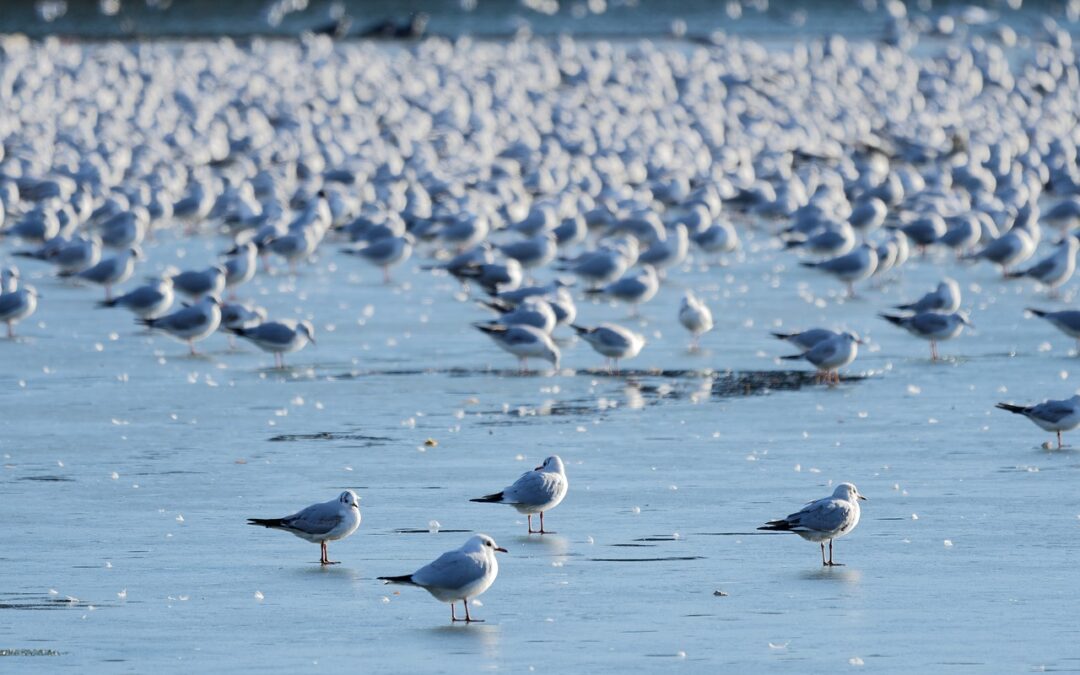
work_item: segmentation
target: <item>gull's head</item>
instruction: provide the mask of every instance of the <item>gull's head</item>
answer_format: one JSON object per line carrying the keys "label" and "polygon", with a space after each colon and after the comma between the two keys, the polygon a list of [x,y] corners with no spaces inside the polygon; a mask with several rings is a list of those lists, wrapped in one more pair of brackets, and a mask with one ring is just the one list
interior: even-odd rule
{"label": "gull's head", "polygon": [[490,552],[493,556],[495,552],[508,552],[505,548],[499,547],[491,537],[485,534],[477,534],[469,539],[462,548],[463,551],[470,552]]}
{"label": "gull's head", "polygon": [[565,472],[563,463],[560,457],[556,455],[552,455],[545,459],[543,463],[533,470],[541,472],[559,473],[561,474]]}
{"label": "gull's head", "polygon": [[356,493],[352,490],[346,490],[340,494],[338,501],[345,506],[352,508],[358,508],[360,499]]}
{"label": "gull's head", "polygon": [[866,343],[855,333],[853,332],[844,332],[841,336],[848,342],[861,345]]}
{"label": "gull's head", "polygon": [[316,343],[314,335],[315,331],[313,324],[309,321],[305,320],[298,323],[297,330],[306,336],[309,341],[313,344]]}
{"label": "gull's head", "polygon": [[833,496],[839,498],[854,502],[858,500],[866,500],[866,497],[860,493],[854,484],[846,482],[838,485],[834,491]]}

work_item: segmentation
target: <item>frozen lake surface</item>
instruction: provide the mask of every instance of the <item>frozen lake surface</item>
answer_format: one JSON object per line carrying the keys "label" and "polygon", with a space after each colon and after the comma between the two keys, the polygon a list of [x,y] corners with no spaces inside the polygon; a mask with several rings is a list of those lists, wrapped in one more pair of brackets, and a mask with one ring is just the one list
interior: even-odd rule
{"label": "frozen lake surface", "polygon": [[[1078,669],[1075,568],[1080,511],[1077,451],[1047,452],[1038,446],[1047,437],[1023,419],[992,410],[995,401],[1064,397],[1076,389],[1072,343],[1042,322],[1022,317],[1034,291],[1021,283],[1004,286],[991,268],[949,265],[968,296],[977,330],[944,345],[945,362],[930,363],[926,347],[873,315],[932,286],[937,266],[913,260],[902,280],[853,301],[811,295],[810,288],[831,288],[762,236],[750,237],[745,255],[726,267],[685,266],[643,311],[648,345],[624,377],[593,373],[599,358],[582,344],[565,347],[564,371],[553,377],[515,375],[513,361],[462,320],[485,318],[486,311],[460,299],[457,283],[407,265],[391,288],[377,284],[377,274],[327,249],[298,279],[260,276],[247,291],[277,315],[309,316],[318,324],[319,344],[291,357],[286,373],[271,371],[272,357],[216,336],[202,344],[208,355],[188,358],[183,344],[138,333],[126,314],[91,308],[93,290],[35,278],[45,302],[17,341],[0,343],[4,366],[0,391],[5,584],[0,600],[0,648],[33,651],[2,660],[4,670],[291,670],[358,666],[375,671],[527,670],[665,668],[811,672],[850,666],[906,671]],[[822,324],[854,328],[872,343],[851,368],[866,379],[739,397],[700,372],[782,370],[774,357],[791,352],[766,332],[797,320],[798,327]],[[508,549],[497,581],[475,610],[487,623],[449,626],[446,609],[419,589],[384,587],[375,576],[405,573],[463,541],[471,531],[485,531]],[[837,543],[838,568],[821,569],[815,544],[753,528],[850,479],[869,497],[857,532]],[[364,519],[358,534],[329,548],[339,566],[320,568],[317,548],[286,534],[247,527],[246,516],[279,516],[345,488],[358,490]],[[570,495],[547,519],[555,535],[526,537],[524,517],[505,507],[470,503],[556,451],[567,461]],[[712,306],[719,326],[692,355],[673,316],[682,285],[696,287]],[[212,258],[222,242],[182,242],[165,238],[154,245],[154,260],[195,266]],[[589,320],[625,319],[625,308],[583,303],[579,314]]]}

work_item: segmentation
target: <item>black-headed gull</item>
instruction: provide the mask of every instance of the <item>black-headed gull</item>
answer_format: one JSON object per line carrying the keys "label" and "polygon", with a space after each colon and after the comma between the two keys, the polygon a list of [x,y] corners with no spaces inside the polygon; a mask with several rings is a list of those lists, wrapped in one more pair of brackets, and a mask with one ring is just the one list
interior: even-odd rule
{"label": "black-headed gull", "polygon": [[819,262],[800,262],[801,266],[820,270],[846,283],[849,297],[854,297],[854,283],[869,278],[876,269],[878,258],[876,249],[865,244],[844,255]]}
{"label": "black-headed gull", "polygon": [[959,309],[961,302],[961,294],[959,286],[956,281],[950,278],[945,278],[938,285],[936,289],[925,294],[918,301],[894,306],[898,309],[912,312],[916,314],[929,311],[944,313],[952,313]]}
{"label": "black-headed gull", "polygon": [[595,327],[585,327],[577,325],[572,325],[573,330],[597,352],[612,361],[613,371],[616,375],[619,371],[619,360],[633,358],[637,356],[646,342],[643,336],[617,324],[603,323]]}
{"label": "black-headed gull", "polygon": [[314,334],[315,330],[310,321],[287,320],[264,322],[249,328],[239,327],[230,329],[234,334],[251,342],[263,350],[274,354],[276,368],[284,368],[284,354],[297,351],[305,347],[309,342],[315,344]]}
{"label": "black-headed gull", "polygon": [[714,325],[711,311],[704,301],[700,299],[691,291],[687,290],[682,298],[678,314],[680,324],[691,333],[692,338],[691,349],[695,351],[698,347],[700,336],[712,330]]}
{"label": "black-headed gull", "polygon": [[247,524],[286,531],[306,541],[321,544],[321,565],[339,564],[328,559],[327,542],[344,539],[354,533],[361,523],[361,515],[359,509],[359,498],[353,490],[346,490],[333,500],[312,505],[294,514],[281,518],[267,519],[249,518]]}
{"label": "black-headed gull", "polygon": [[156,318],[168,311],[174,300],[173,284],[171,278],[164,277],[150,281],[147,285],[143,285],[110,300],[104,300],[97,303],[97,307],[121,307],[132,312],[138,317],[144,319],[151,319]]}
{"label": "black-headed gull", "polygon": [[1040,404],[1029,406],[1021,406],[1004,403],[997,404],[996,408],[1022,415],[1044,430],[1056,433],[1058,450],[1062,448],[1062,432],[1076,429],[1080,424],[1080,395],[1075,395],[1067,399],[1061,400],[1048,400]]}
{"label": "black-headed gull", "polygon": [[219,326],[221,317],[220,302],[215,296],[207,296],[198,302],[192,305],[184,307],[177,311],[157,318],[150,318],[139,320],[142,324],[150,328],[164,331],[176,338],[188,343],[192,355],[196,354],[194,343],[211,335]]}
{"label": "black-headed gull", "polygon": [[520,363],[520,372],[525,373],[528,368],[528,358],[533,357],[540,358],[551,363],[558,370],[561,354],[548,333],[529,325],[506,325],[493,323],[491,324],[473,324],[477,329],[486,334],[501,348],[517,357]]}
{"label": "black-headed gull", "polygon": [[[498,574],[497,552],[507,553],[506,549],[498,546],[492,538],[484,533],[473,536],[459,548],[442,554],[439,558],[411,574],[378,578],[388,583],[417,586],[426,590],[439,601],[451,604],[452,621],[478,622],[483,620],[471,618],[468,606],[469,599],[478,597],[492,585]],[[465,608],[465,619],[456,618],[454,606],[457,601],[462,601]]]}
{"label": "black-headed gull", "polygon": [[951,314],[944,314],[933,312],[924,312],[910,316],[898,316],[881,313],[879,316],[896,325],[903,328],[913,335],[930,341],[932,360],[940,359],[937,348],[937,342],[951,339],[959,335],[965,326],[973,327],[965,312],[955,312]]}
{"label": "black-headed gull", "polygon": [[[850,483],[840,483],[831,496],[812,502],[799,511],[789,515],[782,519],[770,521],[757,529],[771,531],[788,531],[796,533],[803,538],[821,544],[822,566],[831,566],[842,565],[833,561],[833,540],[849,533],[856,527],[860,519],[860,507],[858,501],[867,499],[857,491],[856,486]],[[829,557],[825,559],[825,541],[829,541]]]}
{"label": "black-headed gull", "polygon": [[811,348],[799,354],[782,356],[783,360],[806,360],[817,368],[819,381],[823,380],[832,385],[839,384],[840,379],[838,372],[839,368],[848,365],[857,357],[858,345],[863,343],[857,336],[850,332],[846,332],[833,337],[820,341]]}
{"label": "black-headed gull", "polygon": [[[562,460],[555,454],[545,459],[541,465],[521,475],[512,485],[497,493],[469,500],[473,502],[507,504],[512,506],[520,513],[526,514],[528,519],[528,533],[548,534],[544,527],[544,514],[559,505],[567,494],[568,482]],[[534,531],[532,527],[531,516],[538,513],[540,517],[540,530]]]}
{"label": "black-headed gull", "polygon": [[37,292],[32,286],[24,285],[18,285],[18,272],[13,268],[7,268],[4,272],[5,277],[2,290],[0,290],[0,322],[7,324],[7,335],[9,339],[15,337],[14,325],[35,313],[37,306]]}

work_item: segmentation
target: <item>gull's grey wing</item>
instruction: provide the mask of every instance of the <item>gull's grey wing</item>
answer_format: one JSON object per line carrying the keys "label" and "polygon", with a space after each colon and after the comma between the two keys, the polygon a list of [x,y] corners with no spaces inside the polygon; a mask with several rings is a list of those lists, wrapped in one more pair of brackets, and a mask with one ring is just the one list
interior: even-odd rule
{"label": "gull's grey wing", "polygon": [[621,348],[627,348],[631,345],[627,337],[618,332],[605,327],[598,327],[590,334],[599,343],[606,346]]}
{"label": "gull's grey wing", "polygon": [[1031,407],[1024,414],[1028,416],[1049,422],[1056,423],[1077,411],[1069,401],[1048,401]]}
{"label": "gull's grey wing", "polygon": [[502,333],[499,339],[510,345],[516,345],[531,344],[537,341],[537,336],[533,333],[520,326],[512,326]]}
{"label": "gull's grey wing", "polygon": [[934,333],[945,330],[949,327],[949,316],[931,312],[921,313],[910,318],[910,323],[918,332],[926,334]]}
{"label": "gull's grey wing", "polygon": [[4,315],[13,312],[24,304],[23,295],[16,292],[0,295],[0,315]]}
{"label": "gull's grey wing", "polygon": [[453,589],[459,588],[475,581],[484,575],[485,570],[479,558],[456,550],[444,553],[434,561],[416,571],[412,576],[413,582],[421,586],[428,586],[440,588]]}
{"label": "gull's grey wing", "polygon": [[800,529],[819,532],[828,532],[838,530],[852,517],[854,509],[851,503],[845,500],[830,497],[816,501],[796,513],[789,515],[786,520],[794,530]]}
{"label": "gull's grey wing", "polygon": [[278,344],[285,344],[291,342],[295,336],[295,330],[284,324],[279,322],[267,322],[247,330],[242,333],[242,337],[246,337],[260,341]]}
{"label": "gull's grey wing", "polygon": [[1053,322],[1059,323],[1073,330],[1080,330],[1080,311],[1074,310],[1066,310],[1064,311],[1046,313],[1045,317]]}
{"label": "gull's grey wing", "polygon": [[77,276],[91,281],[100,282],[112,276],[114,273],[116,262],[116,258],[110,258],[99,262],[99,263],[81,272],[79,272]]}
{"label": "gull's grey wing", "polygon": [[343,516],[339,507],[339,502],[335,501],[317,504],[308,507],[295,514],[282,519],[282,524],[289,528],[313,535],[320,535],[327,534],[340,525],[343,520]]}
{"label": "gull's grey wing", "polygon": [[839,348],[839,345],[836,340],[830,339],[818,343],[810,350],[805,355],[806,360],[816,364],[827,360],[835,356]]}
{"label": "gull's grey wing", "polygon": [[152,326],[162,328],[167,328],[179,331],[194,329],[206,322],[206,317],[200,307],[190,306],[156,320]]}
{"label": "gull's grey wing", "polygon": [[853,272],[863,267],[865,263],[858,257],[857,251],[819,263],[819,267],[828,271],[838,273],[844,273]]}
{"label": "gull's grey wing", "polygon": [[530,471],[523,474],[509,487],[503,491],[503,503],[520,504],[542,504],[549,501],[557,493],[558,483],[562,478],[558,473]]}
{"label": "gull's grey wing", "polygon": [[143,286],[121,296],[116,299],[117,304],[132,307],[148,307],[161,300],[164,296],[156,288],[149,286]]}
{"label": "gull's grey wing", "polygon": [[1056,261],[1054,255],[1039,262],[1030,268],[1023,272],[1024,276],[1039,279],[1051,273],[1055,268]]}

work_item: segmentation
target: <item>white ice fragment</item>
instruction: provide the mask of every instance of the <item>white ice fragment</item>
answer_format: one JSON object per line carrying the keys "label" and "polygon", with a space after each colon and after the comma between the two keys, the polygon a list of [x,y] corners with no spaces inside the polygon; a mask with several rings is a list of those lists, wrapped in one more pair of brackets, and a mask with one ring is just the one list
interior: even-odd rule
{"label": "white ice fragment", "polygon": [[254,594],[254,598],[261,603],[264,599],[264,595],[261,591],[257,590],[256,590]]}
{"label": "white ice fragment", "polygon": [[429,533],[433,534],[437,534],[441,528],[441,524],[436,520],[430,520],[428,524],[428,529]]}
{"label": "white ice fragment", "polygon": [[946,548],[950,548],[954,546],[952,540],[947,539],[945,540],[944,541],[944,545]]}
{"label": "white ice fragment", "polygon": [[855,666],[863,666],[864,662],[862,658],[856,656],[849,659],[848,661],[850,665]]}

